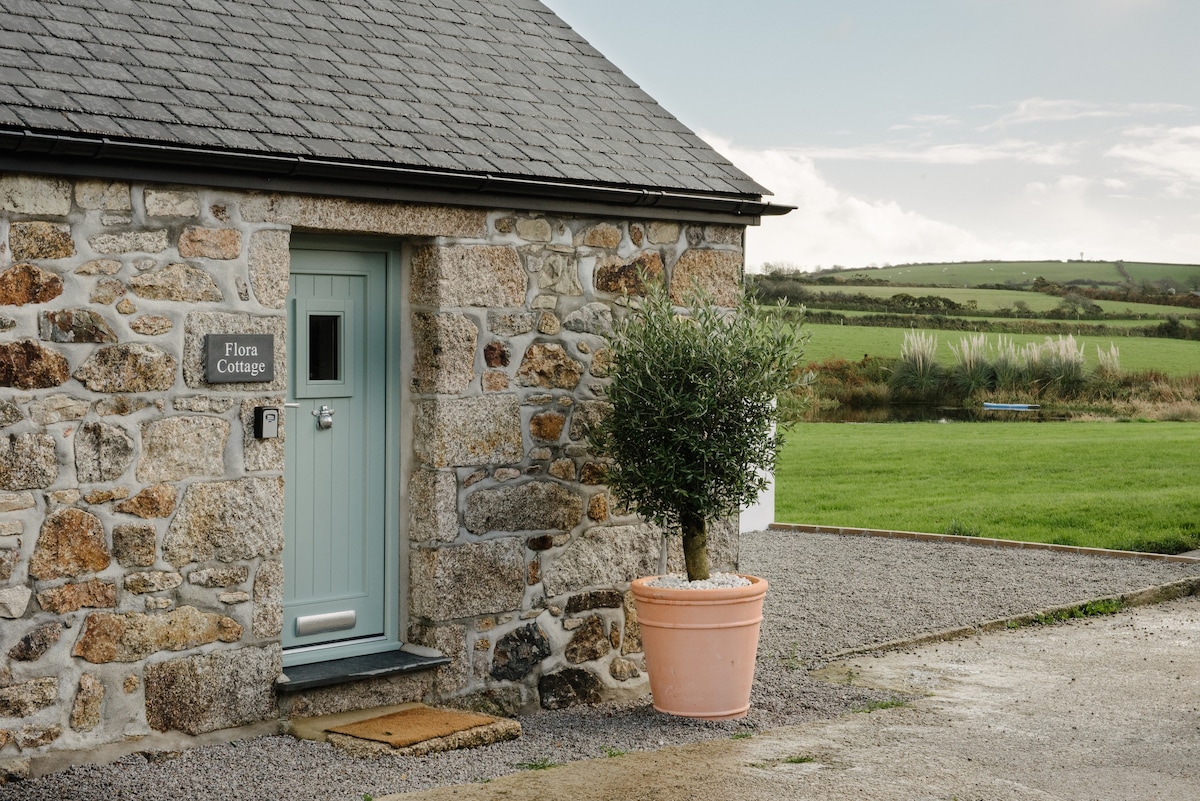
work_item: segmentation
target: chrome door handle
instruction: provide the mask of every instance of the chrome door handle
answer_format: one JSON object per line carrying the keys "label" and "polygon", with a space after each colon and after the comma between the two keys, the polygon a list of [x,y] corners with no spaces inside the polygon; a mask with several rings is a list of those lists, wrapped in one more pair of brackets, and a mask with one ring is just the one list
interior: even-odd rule
{"label": "chrome door handle", "polygon": [[319,409],[311,412],[312,415],[317,418],[317,427],[320,429],[330,429],[333,424],[333,417],[335,410],[326,405],[322,405]]}

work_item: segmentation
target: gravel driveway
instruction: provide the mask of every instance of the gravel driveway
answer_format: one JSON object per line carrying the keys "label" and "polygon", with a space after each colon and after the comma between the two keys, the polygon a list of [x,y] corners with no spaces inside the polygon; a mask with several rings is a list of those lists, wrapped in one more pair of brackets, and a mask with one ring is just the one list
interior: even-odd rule
{"label": "gravel driveway", "polygon": [[[1200,577],[1200,564],[1103,558],[1021,549],[996,549],[953,544],[789,532],[757,532],[742,536],[742,571],[766,577],[770,584],[751,711],[744,721],[700,722],[672,718],[654,712],[647,700],[532,714],[520,719],[525,733],[517,741],[418,759],[358,759],[344,756],[329,746],[279,736],[258,738],[229,746],[197,748],[169,760],[132,755],[110,765],[76,768],[40,779],[0,786],[0,799],[45,799],[177,801],[181,798],[362,801],[364,794],[375,796],[488,780],[542,763],[564,763],[693,743],[702,750],[710,739],[741,744],[771,742],[768,730],[834,717],[876,701],[896,697],[895,691],[819,680],[811,672],[839,654],[854,649]],[[670,748],[661,752],[664,762],[676,758]],[[638,795],[645,798],[675,798],[665,793]]]}

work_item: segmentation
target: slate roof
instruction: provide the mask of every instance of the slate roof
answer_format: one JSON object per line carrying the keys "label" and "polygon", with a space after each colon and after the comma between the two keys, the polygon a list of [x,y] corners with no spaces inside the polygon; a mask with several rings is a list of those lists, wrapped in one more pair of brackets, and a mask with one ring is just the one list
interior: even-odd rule
{"label": "slate roof", "polygon": [[5,0],[0,23],[0,132],[48,132],[235,154],[269,154],[342,163],[400,166],[420,171],[508,176],[535,181],[606,187],[638,187],[693,194],[758,199],[769,193],[693,134],[539,1],[521,0],[208,0],[200,10],[194,0]]}

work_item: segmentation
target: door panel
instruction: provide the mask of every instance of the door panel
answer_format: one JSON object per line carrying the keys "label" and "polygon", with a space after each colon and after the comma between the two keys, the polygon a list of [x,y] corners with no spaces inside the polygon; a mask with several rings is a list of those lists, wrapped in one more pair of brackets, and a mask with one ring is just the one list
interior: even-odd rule
{"label": "door panel", "polygon": [[289,301],[289,375],[285,486],[285,578],[283,646],[291,648],[385,636],[386,572],[386,406],[387,402],[386,253],[293,249]]}

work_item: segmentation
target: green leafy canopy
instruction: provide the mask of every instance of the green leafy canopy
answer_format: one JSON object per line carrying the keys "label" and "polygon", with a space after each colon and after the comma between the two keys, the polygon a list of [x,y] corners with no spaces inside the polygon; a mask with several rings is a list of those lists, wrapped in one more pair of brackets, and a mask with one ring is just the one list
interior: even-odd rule
{"label": "green leafy canopy", "polygon": [[619,498],[635,505],[639,514],[669,531],[683,529],[686,539],[689,521],[708,522],[734,514],[756,499],[767,483],[760,470],[773,470],[782,441],[775,427],[788,421],[777,398],[796,386],[807,336],[779,313],[759,309],[744,292],[733,308],[720,309],[709,295],[694,286],[686,299],[685,314],[678,314],[664,285],[649,281],[646,297],[630,300],[630,309],[615,325],[610,340],[615,361],[606,395],[613,408],[598,430],[599,449],[613,460],[608,483]]}

